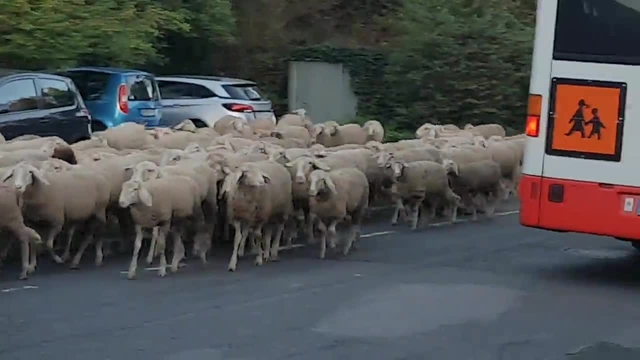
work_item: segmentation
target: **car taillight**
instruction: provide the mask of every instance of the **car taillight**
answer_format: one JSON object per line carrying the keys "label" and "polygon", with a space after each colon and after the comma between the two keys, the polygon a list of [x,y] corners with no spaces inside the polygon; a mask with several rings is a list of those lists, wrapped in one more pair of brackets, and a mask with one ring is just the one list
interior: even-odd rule
{"label": "car taillight", "polygon": [[238,112],[249,113],[254,111],[253,107],[248,105],[242,104],[229,103],[227,104],[223,104],[223,105],[226,109],[234,112]]}
{"label": "car taillight", "polygon": [[530,94],[528,100],[528,104],[527,117],[525,127],[525,134],[530,137],[539,137],[540,118],[542,103],[542,96],[537,94]]}
{"label": "car taillight", "polygon": [[125,84],[123,84],[119,86],[118,91],[118,106],[121,112],[125,113],[126,114],[129,112],[127,88]]}

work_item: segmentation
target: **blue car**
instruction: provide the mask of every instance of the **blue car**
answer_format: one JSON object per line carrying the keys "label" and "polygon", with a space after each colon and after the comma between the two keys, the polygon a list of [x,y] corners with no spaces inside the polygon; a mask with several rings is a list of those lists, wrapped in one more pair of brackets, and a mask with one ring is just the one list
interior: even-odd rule
{"label": "blue car", "polygon": [[77,67],[58,73],[72,79],[79,91],[92,117],[92,131],[100,131],[127,122],[132,122],[152,127],[161,125],[162,110],[160,94],[155,78],[152,74],[136,70],[105,67]]}

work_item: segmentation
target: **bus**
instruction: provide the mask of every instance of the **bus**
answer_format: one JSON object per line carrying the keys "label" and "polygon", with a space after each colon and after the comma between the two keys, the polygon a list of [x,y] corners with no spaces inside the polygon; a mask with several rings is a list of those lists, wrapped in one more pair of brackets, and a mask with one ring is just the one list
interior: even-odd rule
{"label": "bus", "polygon": [[526,124],[525,153],[522,164],[522,174],[519,186],[520,208],[520,223],[525,226],[555,231],[582,233],[614,237],[620,240],[629,241],[640,251],[640,0],[538,0],[533,56]]}

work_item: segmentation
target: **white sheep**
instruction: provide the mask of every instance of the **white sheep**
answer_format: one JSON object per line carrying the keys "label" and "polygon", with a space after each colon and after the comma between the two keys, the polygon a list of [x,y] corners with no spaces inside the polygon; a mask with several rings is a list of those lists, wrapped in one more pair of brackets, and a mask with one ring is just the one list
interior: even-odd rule
{"label": "white sheep", "polygon": [[[61,263],[68,258],[72,239],[78,226],[82,226],[86,236],[71,264],[71,268],[77,268],[84,251],[92,239],[96,239],[96,265],[100,266],[103,260],[102,237],[100,233],[106,224],[106,210],[109,200],[109,184],[101,174],[84,169],[78,169],[57,173],[50,173],[44,174],[34,167],[26,163],[20,163],[3,175],[2,181],[6,182],[11,179],[15,188],[23,200],[23,210],[26,218],[31,221],[44,223],[47,227],[46,245],[55,262]],[[68,237],[63,258],[54,253],[54,239],[60,232],[65,224],[71,225],[68,231]]]}
{"label": "white sheep", "polygon": [[[0,184],[0,210],[3,214],[0,218],[0,230],[16,238],[20,243],[22,268],[19,277],[22,280],[27,278],[29,274],[35,272],[36,260],[36,251],[35,246],[42,242],[38,233],[31,228],[25,225],[19,202],[20,202],[19,196],[14,189],[6,184]],[[6,248],[3,254],[3,261],[6,256],[12,242],[6,243]]]}
{"label": "white sheep", "polygon": [[416,229],[418,225],[419,213],[422,225],[430,222],[436,215],[436,211],[439,206],[445,206],[445,213],[449,215],[449,223],[455,222],[457,217],[457,209],[461,198],[449,187],[447,171],[442,164],[431,161],[416,161],[414,162],[398,162],[393,164],[394,180],[393,188],[400,202],[396,208],[392,220],[392,225],[397,223],[400,209],[406,207],[410,208],[411,218],[411,229]]}
{"label": "white sheep", "polygon": [[475,135],[479,135],[484,137],[487,139],[495,135],[505,137],[506,133],[505,128],[498,124],[483,124],[475,126],[471,124],[466,124],[464,129],[474,134]]}
{"label": "white sheep", "polygon": [[367,141],[373,141],[382,142],[384,138],[384,128],[380,122],[376,120],[371,120],[364,123],[362,127],[367,133]]}
{"label": "white sheep", "polygon": [[321,245],[320,258],[324,259],[326,255],[327,235],[328,231],[330,247],[334,248],[336,244],[337,234],[336,226],[342,222],[350,223],[350,232],[343,249],[343,254],[347,255],[352,247],[360,239],[360,224],[368,207],[369,187],[365,174],[359,170],[350,168],[327,171],[323,170],[315,170],[311,173],[309,189],[311,218],[317,222],[321,235]]}
{"label": "white sheep", "polygon": [[264,259],[274,261],[278,259],[278,251],[283,231],[293,210],[293,205],[291,195],[291,180],[288,172],[282,165],[271,161],[263,161],[243,164],[240,168],[225,178],[220,196],[226,196],[228,219],[235,231],[233,252],[228,267],[229,271],[235,271],[240,248],[245,243],[250,231],[254,234],[258,244],[262,243],[264,248],[257,246],[256,265],[261,265]]}
{"label": "white sheep", "polygon": [[122,192],[119,198],[119,206],[130,209],[135,226],[136,234],[132,258],[128,272],[128,279],[135,279],[136,275],[138,256],[142,245],[143,229],[153,229],[153,236],[157,241],[156,252],[160,257],[160,267],[157,274],[163,278],[166,274],[166,268],[167,262],[165,252],[167,234],[171,231],[174,236],[174,251],[171,266],[172,272],[177,272],[180,261],[184,255],[184,249],[181,236],[186,229],[186,223],[190,221],[201,221],[199,187],[190,177],[174,175],[142,182],[135,180],[129,180],[122,185]]}

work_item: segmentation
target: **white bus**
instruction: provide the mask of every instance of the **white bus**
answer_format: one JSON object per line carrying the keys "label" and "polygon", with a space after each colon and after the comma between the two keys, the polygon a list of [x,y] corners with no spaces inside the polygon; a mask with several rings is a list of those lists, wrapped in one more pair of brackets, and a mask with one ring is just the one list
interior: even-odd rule
{"label": "white bus", "polygon": [[[611,236],[623,240],[640,240],[640,0],[538,0],[536,25],[526,131],[527,137],[519,193],[521,201],[520,219],[521,225],[551,230]],[[640,250],[640,241],[631,243]]]}

